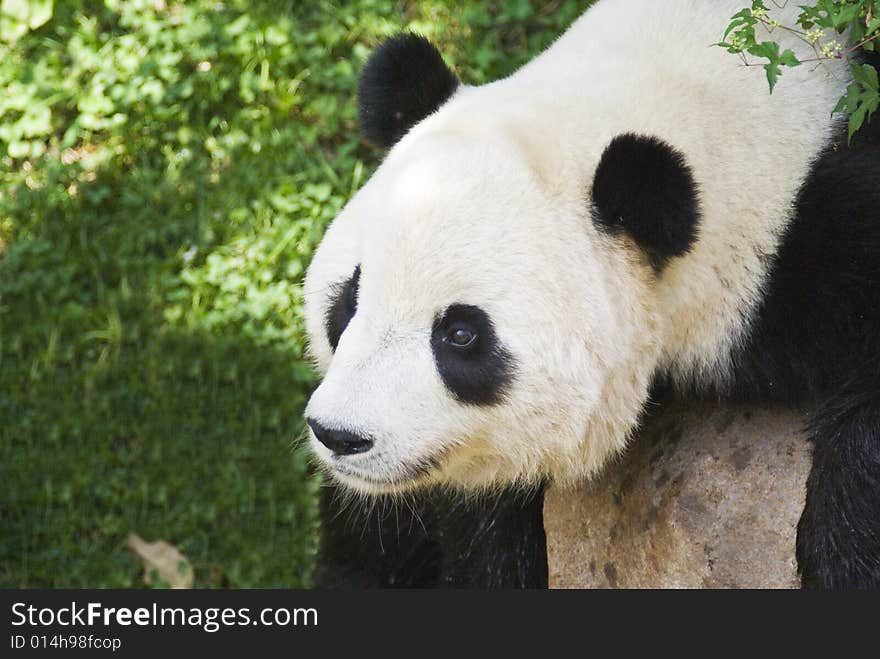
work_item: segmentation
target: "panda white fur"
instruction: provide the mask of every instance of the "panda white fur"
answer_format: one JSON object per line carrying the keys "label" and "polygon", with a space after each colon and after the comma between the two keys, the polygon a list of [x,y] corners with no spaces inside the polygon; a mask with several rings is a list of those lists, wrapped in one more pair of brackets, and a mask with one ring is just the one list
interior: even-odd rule
{"label": "panda white fur", "polygon": [[[493,496],[551,481],[567,484],[593,475],[625,447],[655,387],[669,385],[682,394],[815,404],[815,462],[798,539],[798,560],[805,586],[880,586],[880,197],[880,155],[870,126],[849,147],[831,110],[851,80],[845,60],[787,71],[771,96],[760,68],[749,68],[713,44],[742,0],[599,0],[549,49],[509,78],[479,87],[461,86],[431,44],[410,34],[391,39],[368,62],[360,86],[361,120],[368,139],[391,150],[378,170],[331,225],[310,266],[304,288],[311,349],[324,378],[306,408],[314,451],[328,474],[345,488],[366,494],[401,493],[436,485]],[[784,48],[803,49],[793,36],[779,30],[771,36]],[[799,9],[792,4],[774,15],[789,24]]]}

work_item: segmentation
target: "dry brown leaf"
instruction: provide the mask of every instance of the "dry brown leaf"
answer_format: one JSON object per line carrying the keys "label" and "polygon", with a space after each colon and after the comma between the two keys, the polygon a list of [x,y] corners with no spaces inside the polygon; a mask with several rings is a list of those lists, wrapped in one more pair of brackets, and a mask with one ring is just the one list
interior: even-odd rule
{"label": "dry brown leaf", "polygon": [[192,587],[194,579],[193,569],[188,559],[174,546],[162,540],[147,542],[134,532],[128,536],[127,544],[143,562],[145,567],[144,576],[144,582],[148,585],[152,584],[154,574],[173,589],[187,589]]}

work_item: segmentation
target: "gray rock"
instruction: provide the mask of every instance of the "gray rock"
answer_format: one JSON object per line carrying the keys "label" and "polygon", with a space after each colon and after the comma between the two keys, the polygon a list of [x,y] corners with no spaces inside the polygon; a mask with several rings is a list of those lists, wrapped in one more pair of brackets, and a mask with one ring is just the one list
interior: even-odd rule
{"label": "gray rock", "polygon": [[792,588],[798,586],[795,556],[795,529],[804,504],[805,485],[810,463],[810,447],[802,430],[806,416],[789,410],[692,404],[672,406],[650,418],[619,462],[609,465],[599,479],[571,490],[549,487],[544,510],[551,588]]}

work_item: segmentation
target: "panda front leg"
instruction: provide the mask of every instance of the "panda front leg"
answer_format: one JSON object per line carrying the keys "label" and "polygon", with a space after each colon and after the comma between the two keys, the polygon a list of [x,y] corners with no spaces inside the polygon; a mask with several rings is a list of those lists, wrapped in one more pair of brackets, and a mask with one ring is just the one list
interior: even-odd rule
{"label": "panda front leg", "polygon": [[811,422],[810,429],[814,446],[813,465],[807,484],[806,504],[797,531],[797,559],[803,587],[840,589],[857,588],[880,588],[880,365],[875,361],[869,368],[862,364],[860,374],[825,400]]}
{"label": "panda front leg", "polygon": [[547,586],[546,546],[543,525],[543,488],[526,492],[510,489],[482,497],[433,490],[415,493],[405,501],[377,500],[367,504],[357,501],[346,502],[346,494],[329,484],[321,492],[321,533],[314,584],[321,588],[543,588]]}

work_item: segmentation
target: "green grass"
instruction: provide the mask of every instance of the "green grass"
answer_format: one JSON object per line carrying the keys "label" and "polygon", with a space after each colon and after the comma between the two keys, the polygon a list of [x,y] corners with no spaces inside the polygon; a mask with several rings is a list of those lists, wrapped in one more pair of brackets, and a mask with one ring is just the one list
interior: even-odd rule
{"label": "green grass", "polygon": [[317,536],[316,480],[293,442],[302,430],[301,411],[315,380],[305,357],[300,280],[323,230],[382,157],[362,144],[357,133],[354,93],[359,67],[379,40],[406,27],[436,40],[466,82],[481,83],[509,73],[556,37],[589,2],[400,2],[373,0],[346,2],[146,1],[64,1],[27,29],[0,20],[0,337],[0,587],[142,587],[141,569],[124,543],[129,532],[173,543],[193,561],[197,587],[309,586]]}

